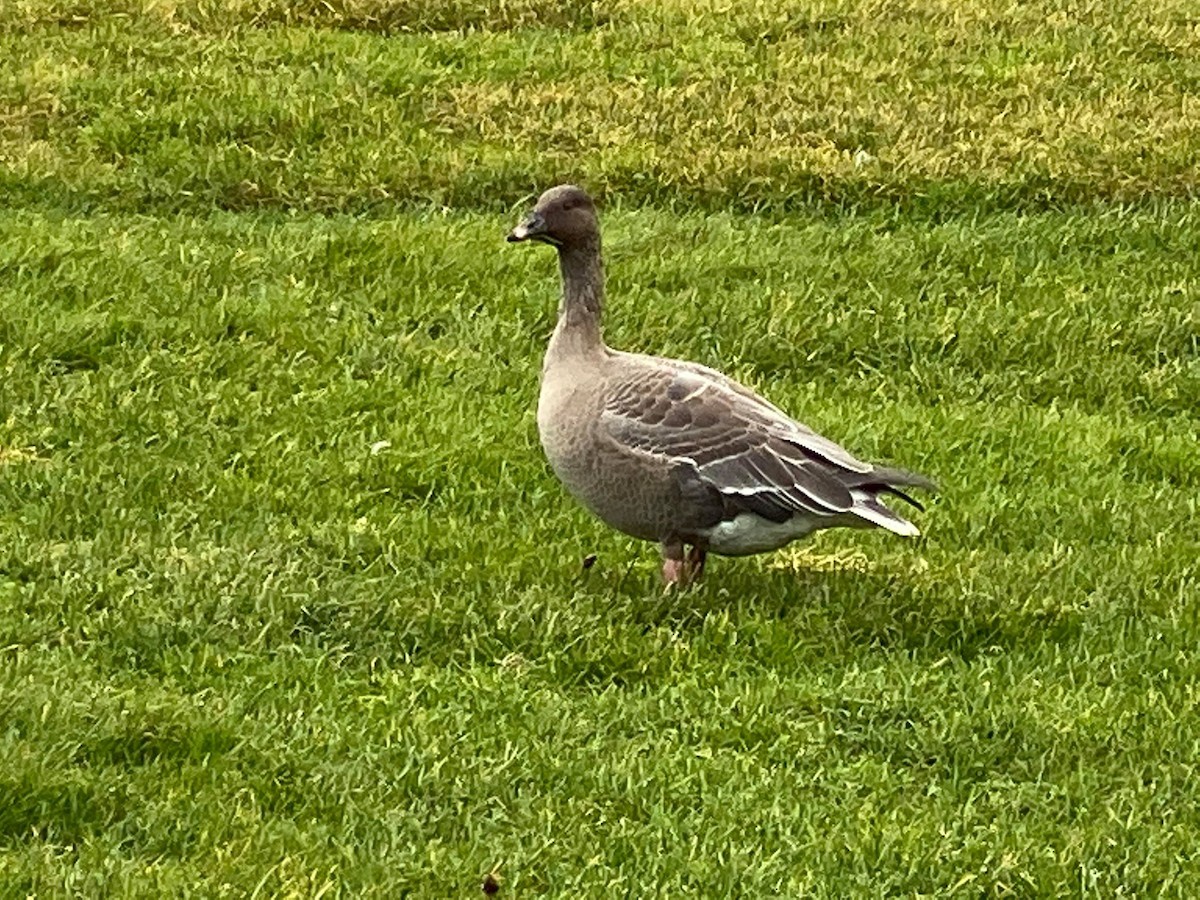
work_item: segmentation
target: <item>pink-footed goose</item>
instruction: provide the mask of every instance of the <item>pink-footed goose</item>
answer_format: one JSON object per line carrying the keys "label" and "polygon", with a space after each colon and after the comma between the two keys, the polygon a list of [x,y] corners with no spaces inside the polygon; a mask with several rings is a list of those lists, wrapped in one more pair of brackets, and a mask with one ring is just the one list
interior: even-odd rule
{"label": "pink-footed goose", "polygon": [[631,536],[661,543],[666,582],[688,582],[702,573],[707,552],[735,557],[773,550],[814,531],[835,526],[880,527],[905,537],[920,534],[914,525],[881,503],[880,494],[891,494],[922,508],[899,487],[935,488],[930,480],[916,473],[868,464],[791,418],[747,388],[716,371],[696,363],[617,351],[605,346],[600,328],[604,283],[598,220],[591,197],[576,185],[563,185],[547,190],[507,238],[511,242],[538,241],[557,248],[563,285],[558,321],[544,359],[537,418],[540,437],[551,467],[572,495],[607,524]]}

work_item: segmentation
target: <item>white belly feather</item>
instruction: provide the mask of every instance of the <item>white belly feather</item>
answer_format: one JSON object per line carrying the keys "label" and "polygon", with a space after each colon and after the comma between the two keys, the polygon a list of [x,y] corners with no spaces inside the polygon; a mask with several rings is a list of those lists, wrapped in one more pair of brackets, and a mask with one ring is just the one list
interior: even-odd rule
{"label": "white belly feather", "polygon": [[782,523],[776,523],[749,512],[744,512],[729,520],[723,521],[700,533],[706,538],[710,552],[728,556],[741,556],[773,550],[804,536],[819,528],[837,524],[828,517],[810,517],[797,515]]}

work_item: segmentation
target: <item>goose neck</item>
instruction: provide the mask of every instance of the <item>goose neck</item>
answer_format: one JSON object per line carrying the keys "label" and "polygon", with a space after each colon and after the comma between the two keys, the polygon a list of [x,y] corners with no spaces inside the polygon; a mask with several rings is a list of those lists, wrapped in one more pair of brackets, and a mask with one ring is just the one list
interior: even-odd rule
{"label": "goose neck", "polygon": [[563,285],[563,293],[559,311],[559,321],[557,331],[560,335],[571,335],[580,346],[601,345],[600,323],[604,296],[604,274],[598,242],[580,247],[564,247],[558,252]]}

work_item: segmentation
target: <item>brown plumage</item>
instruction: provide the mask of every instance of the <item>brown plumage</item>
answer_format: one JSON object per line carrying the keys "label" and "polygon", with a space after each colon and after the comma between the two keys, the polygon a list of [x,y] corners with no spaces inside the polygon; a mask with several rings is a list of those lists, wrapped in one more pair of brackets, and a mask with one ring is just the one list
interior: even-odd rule
{"label": "brown plumage", "polygon": [[661,543],[667,582],[687,581],[701,573],[707,552],[736,556],[776,549],[817,529],[839,526],[880,527],[908,537],[919,533],[915,526],[880,502],[880,494],[896,495],[921,508],[901,487],[935,488],[923,475],[866,463],[793,419],[749,389],[708,367],[689,362],[615,351],[604,345],[600,325],[604,288],[598,219],[591,198],[578,186],[563,185],[544,192],[531,213],[507,236],[509,241],[537,240],[557,248],[564,287],[559,319],[544,360],[538,418],[540,438],[553,470],[571,493],[602,520],[623,533]]}

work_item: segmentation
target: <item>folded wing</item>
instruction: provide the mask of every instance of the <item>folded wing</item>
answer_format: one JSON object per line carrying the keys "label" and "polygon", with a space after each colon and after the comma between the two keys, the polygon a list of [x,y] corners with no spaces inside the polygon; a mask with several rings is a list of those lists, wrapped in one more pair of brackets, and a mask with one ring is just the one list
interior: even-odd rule
{"label": "folded wing", "polygon": [[902,534],[916,534],[916,528],[878,501],[878,493],[889,491],[910,500],[895,485],[933,486],[927,479],[899,470],[877,468],[860,460],[836,444],[810,430],[741,385],[701,365],[676,364],[643,368],[612,387],[600,421],[603,430],[617,443],[630,450],[653,455],[672,465],[686,479],[695,479],[721,495],[731,515],[745,510],[780,523],[797,514],[822,517],[854,516]]}

